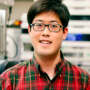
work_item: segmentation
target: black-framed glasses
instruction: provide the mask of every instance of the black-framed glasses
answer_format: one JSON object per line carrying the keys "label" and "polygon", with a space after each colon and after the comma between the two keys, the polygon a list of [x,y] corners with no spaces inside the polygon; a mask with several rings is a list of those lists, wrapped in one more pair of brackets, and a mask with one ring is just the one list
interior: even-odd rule
{"label": "black-framed glasses", "polygon": [[49,30],[53,32],[59,32],[61,28],[61,27],[65,27],[58,24],[48,24],[48,25],[41,23],[34,23],[29,25],[33,26],[34,30],[37,31],[43,31],[47,25],[49,29]]}

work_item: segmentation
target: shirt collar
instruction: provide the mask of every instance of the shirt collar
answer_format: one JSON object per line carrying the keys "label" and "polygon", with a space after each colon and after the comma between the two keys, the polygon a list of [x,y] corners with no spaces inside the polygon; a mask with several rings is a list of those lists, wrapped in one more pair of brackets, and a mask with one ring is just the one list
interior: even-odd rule
{"label": "shirt collar", "polygon": [[61,50],[60,51],[61,61],[56,65],[56,69],[60,72],[58,73],[61,73],[62,69],[65,64],[65,62],[63,54]]}
{"label": "shirt collar", "polygon": [[[56,69],[61,73],[63,67],[65,62],[64,59],[64,57],[61,50],[60,51],[61,56],[60,54],[61,58],[61,61],[56,65]],[[34,54],[33,53],[32,61],[38,71],[40,71],[40,66],[38,62],[35,58]]]}
{"label": "shirt collar", "polygon": [[35,57],[33,53],[32,62],[35,66],[38,71],[39,71],[39,68],[40,66]]}

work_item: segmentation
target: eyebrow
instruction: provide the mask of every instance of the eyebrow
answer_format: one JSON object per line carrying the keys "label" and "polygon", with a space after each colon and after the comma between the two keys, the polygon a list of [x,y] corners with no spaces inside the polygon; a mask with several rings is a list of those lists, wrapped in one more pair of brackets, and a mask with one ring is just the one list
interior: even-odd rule
{"label": "eyebrow", "polygon": [[43,22],[43,20],[34,20],[37,21]]}
{"label": "eyebrow", "polygon": [[56,20],[52,20],[52,21],[49,22],[55,22],[60,23]]}
{"label": "eyebrow", "polygon": [[[52,20],[52,21],[49,22],[55,22],[60,23],[56,20]],[[36,21],[45,22],[42,20],[34,20]]]}

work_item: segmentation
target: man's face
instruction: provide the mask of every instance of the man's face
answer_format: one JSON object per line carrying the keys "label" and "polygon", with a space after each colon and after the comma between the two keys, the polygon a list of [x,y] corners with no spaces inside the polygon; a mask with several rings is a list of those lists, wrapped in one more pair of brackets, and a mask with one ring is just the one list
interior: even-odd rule
{"label": "man's face", "polygon": [[[36,31],[33,29],[33,25],[31,28],[31,32],[30,30],[30,26],[28,26],[29,33],[32,44],[34,48],[34,54],[41,56],[48,56],[55,55],[59,53],[60,53],[60,47],[63,39],[64,40],[66,38],[68,31],[68,30],[66,27],[63,33],[63,28],[61,27],[59,32],[51,32],[48,28],[48,27],[47,25],[43,31]],[[45,12],[42,12],[36,15],[34,19],[33,20],[32,24],[35,23],[52,24],[58,24],[62,25],[62,24],[58,16],[55,12],[51,11],[49,12],[43,11]]]}

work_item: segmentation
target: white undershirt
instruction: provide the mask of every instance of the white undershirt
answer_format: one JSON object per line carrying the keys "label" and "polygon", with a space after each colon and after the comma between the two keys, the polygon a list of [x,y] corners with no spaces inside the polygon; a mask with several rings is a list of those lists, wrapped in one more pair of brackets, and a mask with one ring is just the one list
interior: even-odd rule
{"label": "white undershirt", "polygon": [[54,77],[50,77],[50,80],[54,79],[52,78]]}

